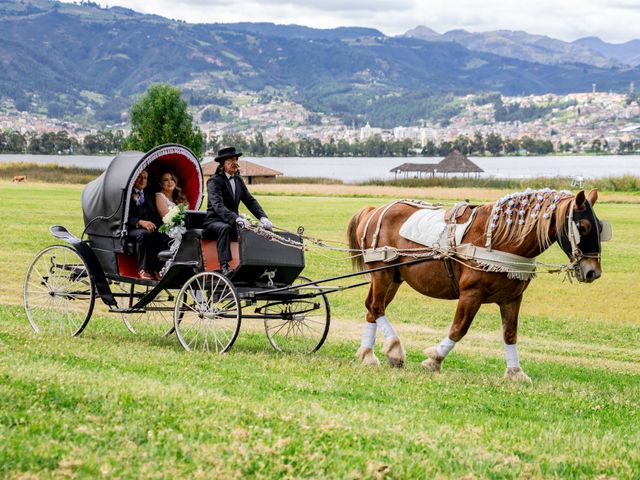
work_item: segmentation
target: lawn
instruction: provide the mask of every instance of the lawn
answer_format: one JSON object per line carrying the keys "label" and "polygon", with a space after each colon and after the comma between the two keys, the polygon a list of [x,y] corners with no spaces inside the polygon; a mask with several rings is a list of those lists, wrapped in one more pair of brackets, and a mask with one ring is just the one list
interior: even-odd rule
{"label": "lawn", "polygon": [[[608,203],[604,192],[596,212],[613,223],[614,240],[604,246],[603,277],[592,285],[564,282],[559,275],[542,275],[531,284],[522,306],[519,347],[523,366],[533,381],[532,385],[506,383],[502,378],[504,363],[497,306],[483,306],[465,339],[446,360],[442,375],[430,375],[421,370],[422,349],[437,342],[447,331],[456,303],[429,299],[403,288],[387,313],[406,344],[409,362],[404,370],[366,369],[353,361],[364,316],[364,287],[331,296],[332,326],[325,346],[313,356],[284,355],[274,352],[256,324],[248,324],[231,351],[224,355],[187,354],[174,338],[130,334],[117,315],[97,311],[81,338],[37,337],[30,329],[20,304],[22,279],[28,263],[39,249],[54,242],[46,228],[61,223],[78,235],[82,230],[79,185],[15,184],[0,183],[0,270],[3,280],[0,292],[0,477],[194,477],[463,478],[637,478],[640,471],[640,322],[638,318],[639,290],[635,272],[640,259],[640,203]],[[258,197],[276,224],[292,230],[303,224],[308,235],[343,243],[347,219],[364,205],[385,203],[377,194],[352,196],[286,195],[265,192]],[[307,255],[306,276],[323,278],[349,272],[350,266],[343,253],[312,250]],[[549,264],[566,261],[556,245],[540,258]]]}

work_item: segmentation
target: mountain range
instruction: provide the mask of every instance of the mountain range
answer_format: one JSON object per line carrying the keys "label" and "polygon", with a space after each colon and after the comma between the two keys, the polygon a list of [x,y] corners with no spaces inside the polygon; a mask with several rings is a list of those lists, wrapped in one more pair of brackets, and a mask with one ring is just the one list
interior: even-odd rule
{"label": "mountain range", "polygon": [[551,65],[581,63],[605,68],[618,67],[635,67],[640,65],[640,40],[632,40],[622,44],[613,44],[605,42],[596,37],[586,37],[571,42],[567,42],[540,35],[535,35],[520,31],[501,30],[475,33],[464,30],[453,30],[440,34],[426,26],[419,26],[406,32],[403,36],[413,38],[417,38],[432,42],[454,42],[474,51],[486,52],[498,55]]}
{"label": "mountain range", "polygon": [[0,100],[10,101],[16,108],[58,117],[74,117],[97,122],[117,122],[139,94],[151,83],[168,82],[179,86],[201,105],[216,104],[225,91],[250,91],[260,95],[280,95],[303,105],[310,111],[340,116],[344,121],[386,126],[414,123],[421,119],[445,120],[456,111],[456,96],[482,92],[515,95],[591,91],[593,83],[600,90],[627,91],[631,82],[640,83],[639,40],[616,46],[591,37],[569,43],[523,32],[470,33],[460,30],[440,34],[421,26],[397,37],[390,37],[375,29],[355,27],[324,29],[266,23],[190,24],[119,7],[104,8],[92,2],[72,4],[46,0],[0,0]]}

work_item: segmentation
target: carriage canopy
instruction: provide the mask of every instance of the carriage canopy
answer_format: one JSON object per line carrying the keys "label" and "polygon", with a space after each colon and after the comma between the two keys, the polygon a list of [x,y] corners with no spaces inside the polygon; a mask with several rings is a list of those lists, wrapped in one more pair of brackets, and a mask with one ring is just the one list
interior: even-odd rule
{"label": "carriage canopy", "polygon": [[97,178],[86,185],[82,193],[82,207],[86,231],[91,236],[119,237],[128,219],[129,204],[134,183],[139,174],[146,168],[149,175],[148,184],[144,194],[151,195],[160,190],[158,183],[159,176],[165,171],[169,170],[176,174],[180,185],[188,200],[190,210],[199,210],[203,197],[203,175],[199,161],[188,148],[175,144],[165,144],[157,147],[146,153],[136,151],[122,152],[113,159],[105,171]]}

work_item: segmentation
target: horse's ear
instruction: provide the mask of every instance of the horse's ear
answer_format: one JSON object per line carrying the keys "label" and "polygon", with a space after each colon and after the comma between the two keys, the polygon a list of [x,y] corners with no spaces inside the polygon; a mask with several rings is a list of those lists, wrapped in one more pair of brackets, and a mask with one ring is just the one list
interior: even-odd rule
{"label": "horse's ear", "polygon": [[583,208],[586,198],[584,191],[580,191],[575,197],[575,208],[579,210]]}
{"label": "horse's ear", "polygon": [[595,204],[598,198],[598,190],[593,188],[587,196],[587,198],[592,206]]}

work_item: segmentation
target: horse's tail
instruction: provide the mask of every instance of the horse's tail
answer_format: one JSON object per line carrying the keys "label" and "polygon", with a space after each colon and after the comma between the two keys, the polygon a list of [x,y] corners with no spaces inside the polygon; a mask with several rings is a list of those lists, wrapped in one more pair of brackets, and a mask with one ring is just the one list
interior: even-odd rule
{"label": "horse's tail", "polygon": [[356,253],[357,250],[361,250],[363,246],[360,245],[360,241],[357,237],[357,228],[360,222],[360,219],[363,215],[368,213],[376,207],[369,206],[363,208],[354,215],[353,215],[348,224],[347,231],[348,244],[351,251],[353,269],[356,271],[363,271],[365,268],[363,256]]}

